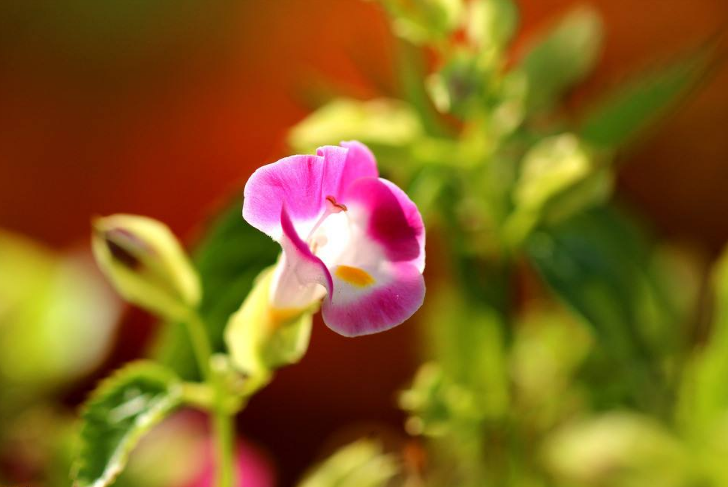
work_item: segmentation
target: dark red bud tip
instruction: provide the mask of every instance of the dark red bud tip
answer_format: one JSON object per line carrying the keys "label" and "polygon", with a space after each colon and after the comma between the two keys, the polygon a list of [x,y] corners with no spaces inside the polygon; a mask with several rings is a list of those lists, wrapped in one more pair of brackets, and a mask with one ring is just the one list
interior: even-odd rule
{"label": "dark red bud tip", "polygon": [[153,250],[143,241],[131,232],[122,228],[114,228],[103,232],[103,238],[113,258],[129,269],[134,270],[138,270],[143,264],[140,256],[153,253]]}

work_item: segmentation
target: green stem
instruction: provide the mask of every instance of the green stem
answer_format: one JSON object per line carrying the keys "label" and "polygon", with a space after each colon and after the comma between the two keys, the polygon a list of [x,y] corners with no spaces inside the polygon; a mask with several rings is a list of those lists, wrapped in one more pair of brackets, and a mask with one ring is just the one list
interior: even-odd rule
{"label": "green stem", "polygon": [[210,362],[212,355],[212,348],[202,319],[196,312],[192,312],[186,323],[192,346],[200,372],[205,382],[211,386],[215,392],[214,406],[211,411],[216,465],[216,472],[215,487],[235,487],[237,483],[234,465],[235,438],[234,415],[229,412],[225,406],[225,390],[221,382],[211,369]]}
{"label": "green stem", "polygon": [[204,381],[210,382],[211,378],[210,361],[212,354],[212,349],[204,324],[198,314],[193,311],[186,321],[187,328],[194,354],[196,359],[200,374]]}
{"label": "green stem", "polygon": [[213,426],[215,441],[215,452],[217,468],[215,482],[214,486],[221,487],[233,487],[237,485],[235,462],[234,456],[235,446],[234,421],[232,415],[218,409],[213,416]]}

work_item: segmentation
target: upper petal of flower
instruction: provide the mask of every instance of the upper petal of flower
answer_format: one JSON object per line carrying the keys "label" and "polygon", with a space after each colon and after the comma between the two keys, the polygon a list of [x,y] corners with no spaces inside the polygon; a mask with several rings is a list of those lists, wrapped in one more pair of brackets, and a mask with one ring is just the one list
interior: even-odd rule
{"label": "upper petal of flower", "polygon": [[368,148],[359,142],[342,142],[341,147],[329,146],[320,148],[315,155],[299,155],[287,157],[262,167],[255,171],[245,186],[244,194],[243,217],[253,226],[277,240],[282,236],[281,219],[281,207],[285,204],[291,220],[299,235],[307,235],[326,208],[326,198],[330,196],[339,202],[345,190],[356,180],[365,177],[378,177],[375,159]]}

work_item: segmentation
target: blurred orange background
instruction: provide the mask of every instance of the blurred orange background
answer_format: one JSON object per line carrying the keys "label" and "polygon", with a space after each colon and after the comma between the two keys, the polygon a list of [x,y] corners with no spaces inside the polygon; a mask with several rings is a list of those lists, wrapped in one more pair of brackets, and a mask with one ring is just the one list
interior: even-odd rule
{"label": "blurred orange background", "polygon": [[[192,244],[198,228],[222,201],[241,191],[245,180],[255,168],[285,155],[285,131],[309,111],[306,95],[334,85],[363,98],[394,89],[394,45],[385,19],[377,4],[358,0],[235,0],[55,1],[4,0],[0,5],[0,227],[21,232],[60,248],[87,243],[91,215],[127,212],[149,215],[167,223]],[[409,380],[414,369],[417,347],[412,324],[391,333],[353,340],[334,335],[319,323],[314,331],[311,349],[301,365],[284,370],[241,416],[239,431],[266,447],[282,469],[282,485],[288,485],[319,452],[329,434],[348,424],[365,419],[398,427],[402,419],[394,405],[395,392]],[[723,63],[707,83],[642,145],[623,157],[618,195],[651,220],[659,233],[694,243],[713,252],[728,238],[728,70]],[[606,41],[601,64],[583,88],[573,95],[571,107],[576,111],[595,95],[637,69],[655,63],[713,36],[723,35],[728,25],[728,3],[724,0],[593,0],[606,21]],[[522,0],[522,31],[514,50],[537,27],[576,2],[569,0]],[[127,317],[119,346],[107,368],[135,355],[150,332],[149,322],[137,312]]]}

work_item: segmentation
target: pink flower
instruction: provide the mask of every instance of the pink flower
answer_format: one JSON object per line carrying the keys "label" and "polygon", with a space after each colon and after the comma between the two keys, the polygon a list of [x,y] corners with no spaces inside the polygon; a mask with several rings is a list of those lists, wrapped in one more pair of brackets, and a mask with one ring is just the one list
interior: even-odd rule
{"label": "pink flower", "polygon": [[[254,448],[243,442],[239,442],[237,449],[237,461],[236,463],[238,483],[238,487],[272,487],[276,484],[274,475],[269,461],[264,455]],[[204,466],[197,476],[188,483],[185,487],[213,487],[215,476],[215,466],[210,451],[212,447],[211,444],[204,456]]]}
{"label": "pink flower", "polygon": [[294,155],[259,168],[246,183],[243,216],[251,225],[269,235],[282,246],[283,252],[277,264],[270,292],[270,306],[285,317],[307,308],[327,295],[322,304],[323,319],[329,328],[345,336],[366,335],[386,330],[404,322],[422,305],[425,291],[423,272],[425,264],[425,229],[418,209],[402,190],[392,183],[379,177],[374,157],[367,147],[356,141],[318,148],[317,155]]}

